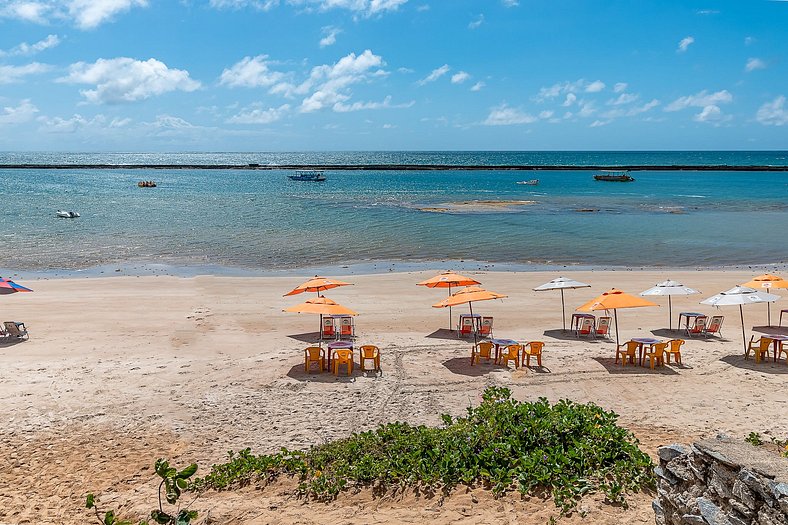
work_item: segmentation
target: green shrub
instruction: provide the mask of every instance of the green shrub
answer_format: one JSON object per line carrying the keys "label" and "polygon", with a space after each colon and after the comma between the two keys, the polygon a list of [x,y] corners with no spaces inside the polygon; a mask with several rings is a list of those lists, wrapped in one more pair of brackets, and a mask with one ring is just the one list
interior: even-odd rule
{"label": "green shrub", "polygon": [[745,437],[745,441],[753,445],[754,446],[759,446],[763,444],[763,441],[760,434],[756,432],[750,432],[746,438]]}
{"label": "green shrub", "polygon": [[300,478],[299,494],[318,499],[330,499],[351,485],[385,488],[410,486],[430,490],[442,489],[447,492],[459,484],[481,484],[499,495],[514,489],[531,494],[551,494],[556,504],[564,511],[570,510],[583,495],[602,491],[609,502],[626,506],[626,493],[654,487],[653,466],[649,457],[638,448],[638,442],[630,432],[616,425],[617,415],[592,404],[580,404],[563,400],[551,406],[544,397],[533,403],[515,401],[507,388],[487,388],[480,406],[469,408],[466,417],[453,418],[444,414],[442,427],[411,426],[405,423],[391,423],[301,452],[282,449],[278,454],[254,456],[248,448],[236,454],[230,451],[228,463],[213,466],[210,473],[190,484],[190,490],[226,489],[260,479],[271,479],[281,474],[296,475]]}

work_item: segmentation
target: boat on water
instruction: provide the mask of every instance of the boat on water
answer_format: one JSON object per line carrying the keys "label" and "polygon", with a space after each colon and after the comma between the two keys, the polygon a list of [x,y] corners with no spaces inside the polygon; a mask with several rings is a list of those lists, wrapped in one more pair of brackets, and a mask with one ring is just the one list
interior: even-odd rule
{"label": "boat on water", "polygon": [[522,181],[517,181],[516,184],[523,185],[529,185],[534,186],[539,184],[539,180],[537,179],[530,179],[532,180]]}
{"label": "boat on water", "polygon": [[78,212],[72,211],[57,210],[56,215],[59,218],[77,218],[81,216]]}
{"label": "boat on water", "polygon": [[294,174],[288,175],[291,180],[299,181],[320,182],[327,180],[322,170],[296,170]]}
{"label": "boat on water", "polygon": [[139,181],[138,183],[138,187],[145,188],[153,188],[157,187],[157,183],[154,181]]}
{"label": "boat on water", "polygon": [[600,174],[594,175],[594,179],[598,181],[624,182],[628,182],[635,181],[635,179],[629,175],[628,171],[607,171]]}

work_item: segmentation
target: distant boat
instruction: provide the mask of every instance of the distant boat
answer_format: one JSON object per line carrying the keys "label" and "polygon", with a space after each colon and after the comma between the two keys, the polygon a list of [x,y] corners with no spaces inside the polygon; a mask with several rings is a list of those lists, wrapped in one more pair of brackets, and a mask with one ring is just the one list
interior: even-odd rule
{"label": "distant boat", "polygon": [[138,187],[145,188],[152,188],[157,187],[157,183],[154,181],[139,181],[138,183]]}
{"label": "distant boat", "polygon": [[629,175],[627,171],[611,171],[600,174],[594,175],[594,179],[598,181],[624,182],[628,182],[635,181],[635,179]]}
{"label": "distant boat", "polygon": [[539,180],[537,179],[531,179],[533,180],[521,181],[517,181],[516,184],[525,185],[529,185],[534,186],[539,184]]}
{"label": "distant boat", "polygon": [[296,170],[294,174],[287,176],[292,180],[298,181],[321,182],[327,180],[322,170]]}
{"label": "distant boat", "polygon": [[58,210],[55,215],[59,218],[76,218],[80,217],[80,213],[73,211],[68,211]]}

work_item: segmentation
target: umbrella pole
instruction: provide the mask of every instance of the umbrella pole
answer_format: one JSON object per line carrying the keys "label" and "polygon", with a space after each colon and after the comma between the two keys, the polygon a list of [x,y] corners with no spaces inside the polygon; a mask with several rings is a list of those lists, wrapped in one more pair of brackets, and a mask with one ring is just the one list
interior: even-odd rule
{"label": "umbrella pole", "polygon": [[319,335],[319,342],[320,346],[322,346],[323,336],[323,330],[322,332],[323,324],[323,315],[321,312],[320,316]]}
{"label": "umbrella pole", "polygon": [[771,327],[770,312],[770,302],[767,302],[767,326]]}
{"label": "umbrella pole", "polygon": [[[452,330],[452,313],[451,306],[449,306],[449,330]],[[450,298],[451,294],[451,285],[449,285],[448,288],[448,295]]]}
{"label": "umbrella pole", "polygon": [[473,317],[472,305],[472,301],[469,301],[469,308],[471,316],[471,320],[473,328],[474,338],[474,348],[476,347],[477,341],[477,335],[475,319]]}
{"label": "umbrella pole", "polygon": [[743,313],[743,309],[742,305],[738,305],[740,306],[740,312],[741,324],[743,343],[744,350],[746,356],[747,348],[744,323]]}
{"label": "umbrella pole", "polygon": [[617,309],[614,309],[614,319],[616,330],[616,343],[618,349],[619,341],[619,333],[617,321]]}
{"label": "umbrella pole", "polygon": [[671,297],[672,296],[668,295],[669,299],[669,330],[672,330],[672,306]]}
{"label": "umbrella pole", "polygon": [[562,309],[562,313],[563,331],[566,332],[565,313],[564,292],[563,288],[562,290],[561,288],[561,295]]}

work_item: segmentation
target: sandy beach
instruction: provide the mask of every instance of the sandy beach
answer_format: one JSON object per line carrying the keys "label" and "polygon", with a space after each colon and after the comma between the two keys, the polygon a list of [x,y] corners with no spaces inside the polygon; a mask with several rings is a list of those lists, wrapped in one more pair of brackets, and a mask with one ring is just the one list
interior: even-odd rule
{"label": "sandy beach", "polygon": [[[489,384],[510,387],[516,399],[567,399],[596,403],[619,414],[621,424],[633,430],[652,456],[659,445],[723,433],[742,438],[753,431],[785,440],[787,363],[744,361],[738,307],[715,309],[697,303],[704,298],[749,280],[755,273],[740,271],[650,271],[567,272],[567,276],[592,284],[592,288],[566,291],[567,312],[614,286],[635,294],[669,277],[702,291],[701,295],[673,298],[674,328],[679,310],[725,315],[721,338],[689,340],[683,350],[683,366],[672,365],[655,370],[614,364],[615,346],[611,341],[578,339],[561,331],[560,294],[530,290],[558,275],[539,272],[467,272],[489,289],[509,295],[505,300],[474,304],[474,312],[494,316],[497,337],[545,341],[544,369],[506,369],[490,364],[469,366],[471,343],[449,333],[448,311],[429,307],[445,297],[447,291],[414,286],[436,272],[410,272],[338,277],[354,284],[324,294],[357,311],[358,344],[378,344],[382,353],[382,374],[356,372],[350,377],[303,373],[303,350],[319,325],[315,315],[285,313],[281,310],[315,294],[284,298],[283,294],[305,279],[296,277],[119,277],[20,281],[36,291],[0,299],[3,320],[25,321],[31,340],[0,346],[3,364],[0,388],[0,518],[0,523],[87,523],[89,516],[83,506],[85,492],[93,491],[128,517],[141,516],[153,505],[155,486],[151,467],[157,456],[198,463],[203,474],[230,451],[249,447],[258,453],[309,446],[395,420],[436,425],[442,413],[461,415]],[[416,495],[377,499],[365,492],[342,495],[336,503],[304,503],[290,496],[286,479],[268,488],[248,487],[239,492],[203,495],[191,506],[218,523],[416,523],[429,519],[436,523],[540,523],[557,513],[552,502],[511,496],[495,501],[485,491],[460,491],[445,501]],[[621,340],[649,335],[669,339],[667,300],[657,299],[661,307],[623,310],[618,315]],[[653,523],[649,495],[638,495],[629,511],[607,506],[595,498],[583,503],[586,523]],[[766,332],[766,305],[745,306],[746,334]],[[773,325],[784,305],[779,302],[771,307]],[[581,521],[577,513],[566,522]]]}

